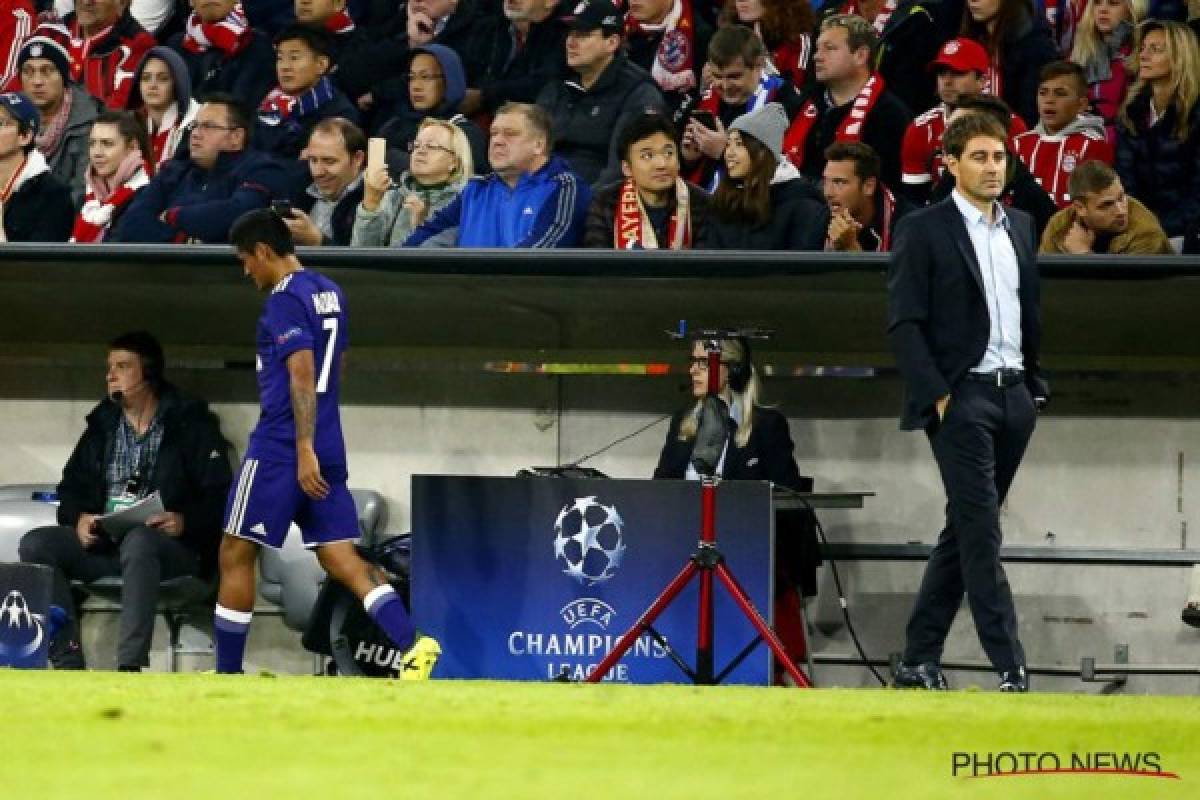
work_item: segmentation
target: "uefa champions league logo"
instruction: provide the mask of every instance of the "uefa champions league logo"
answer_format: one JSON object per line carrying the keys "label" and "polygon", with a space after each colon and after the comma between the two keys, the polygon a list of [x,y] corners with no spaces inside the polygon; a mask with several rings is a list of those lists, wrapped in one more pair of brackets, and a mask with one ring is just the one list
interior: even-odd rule
{"label": "uefa champions league logo", "polygon": [[15,590],[9,592],[0,606],[0,656],[15,660],[27,658],[37,652],[45,640],[44,615],[31,613],[24,597],[20,592]]}
{"label": "uefa champions league logo", "polygon": [[563,568],[564,573],[585,586],[594,586],[611,580],[620,565],[626,549],[623,539],[623,521],[615,507],[603,505],[592,496],[576,499],[562,508],[554,523],[554,555]]}

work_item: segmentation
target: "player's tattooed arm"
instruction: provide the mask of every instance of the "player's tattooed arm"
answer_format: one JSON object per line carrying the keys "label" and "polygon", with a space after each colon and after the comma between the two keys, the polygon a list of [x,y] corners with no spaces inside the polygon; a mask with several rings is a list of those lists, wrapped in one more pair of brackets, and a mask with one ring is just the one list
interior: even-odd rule
{"label": "player's tattooed arm", "polygon": [[317,409],[314,359],[312,350],[300,350],[291,354],[286,361],[289,374],[289,390],[295,426],[297,462],[297,479],[306,495],[315,499],[322,499],[328,495],[329,487],[320,472],[320,466],[314,450],[314,441]]}

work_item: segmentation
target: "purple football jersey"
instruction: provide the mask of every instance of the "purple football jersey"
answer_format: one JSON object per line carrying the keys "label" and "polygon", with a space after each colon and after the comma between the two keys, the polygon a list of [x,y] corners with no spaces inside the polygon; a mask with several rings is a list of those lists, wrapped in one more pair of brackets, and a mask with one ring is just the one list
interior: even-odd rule
{"label": "purple football jersey", "polygon": [[340,288],[326,277],[310,270],[301,269],[286,276],[269,294],[256,330],[256,367],[261,409],[259,420],[249,439],[246,457],[270,461],[295,462],[295,424],[290,395],[290,379],[286,361],[295,352],[308,349],[313,352],[316,385],[317,413],[314,448],[321,465],[346,465],[346,457],[339,412],[340,359],[349,342],[345,298]]}

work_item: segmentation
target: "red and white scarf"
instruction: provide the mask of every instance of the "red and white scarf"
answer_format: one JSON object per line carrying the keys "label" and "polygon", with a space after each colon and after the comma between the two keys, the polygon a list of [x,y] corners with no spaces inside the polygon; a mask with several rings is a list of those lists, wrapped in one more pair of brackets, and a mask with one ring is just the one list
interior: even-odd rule
{"label": "red and white scarf", "polygon": [[[853,101],[849,111],[838,127],[835,137],[835,141],[861,141],[862,129],[869,114],[885,90],[884,79],[877,73],[872,73]],[[802,168],[805,155],[805,145],[809,134],[819,115],[815,100],[808,100],[785,134],[783,145],[784,155],[798,168]]]}
{"label": "red and white scarf", "polygon": [[664,91],[689,91],[697,86],[694,70],[695,64],[695,33],[692,0],[675,0],[674,5],[662,23],[656,25],[641,23],[630,13],[625,16],[625,36],[650,35],[662,32],[662,37],[651,68],[651,74],[657,85]]}
{"label": "red and white scarf", "polygon": [[[619,191],[616,212],[614,216],[614,245],[616,249],[628,250],[649,249],[661,249],[654,228],[650,222],[640,195],[632,180],[626,180]],[[668,224],[668,242],[665,248],[673,250],[690,249],[692,237],[690,213],[690,198],[687,185],[682,179],[676,177],[675,186],[676,203]]]}
{"label": "red and white scarf", "polygon": [[[888,22],[898,6],[898,0],[886,0],[884,6],[877,14],[872,24],[876,34],[882,36]],[[864,17],[858,0],[848,0],[841,10],[842,14]]]}
{"label": "red and white scarf", "polygon": [[343,9],[335,12],[324,21],[323,26],[326,31],[336,36],[348,33],[355,29],[355,24],[348,12]]}
{"label": "red and white scarf", "polygon": [[106,180],[96,175],[90,165],[86,174],[87,191],[84,203],[75,221],[70,241],[76,243],[95,243],[103,240],[116,213],[131,201],[138,190],[150,182],[140,151],[129,154],[112,177]]}
{"label": "red and white scarf", "polygon": [[252,39],[253,33],[242,3],[238,2],[225,18],[217,22],[209,23],[203,22],[198,14],[194,13],[187,20],[184,37],[182,43],[183,48],[193,53],[203,53],[214,47],[229,57],[235,56],[247,47]]}
{"label": "red and white scarf", "polygon": [[278,86],[271,90],[263,100],[258,110],[258,117],[263,123],[275,127],[293,116],[298,118],[307,116],[334,98],[334,87],[328,75],[323,75],[314,87],[298,95],[287,94]]}

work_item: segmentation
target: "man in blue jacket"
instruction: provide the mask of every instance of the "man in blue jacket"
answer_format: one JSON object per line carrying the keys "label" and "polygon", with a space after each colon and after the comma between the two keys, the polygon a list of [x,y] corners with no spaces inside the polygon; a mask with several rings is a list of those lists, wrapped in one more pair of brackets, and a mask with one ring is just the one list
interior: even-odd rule
{"label": "man in blue jacket", "polygon": [[589,186],[576,175],[562,158],[550,155],[553,145],[550,117],[540,107],[528,104],[510,103],[500,108],[492,123],[488,157],[494,172],[484,177],[472,179],[459,196],[414,231],[404,246],[419,246],[433,239],[437,243],[460,247],[485,248],[551,248],[576,246],[581,239],[584,217],[592,196]]}
{"label": "man in blue jacket", "polygon": [[288,197],[286,174],[281,164],[269,155],[248,150],[251,128],[250,114],[230,95],[212,95],[202,107],[189,135],[189,158],[177,158],[163,165],[158,174],[137,194],[118,223],[111,241],[157,243],[185,242],[226,243],[232,223],[247,211],[268,206],[273,199]]}

